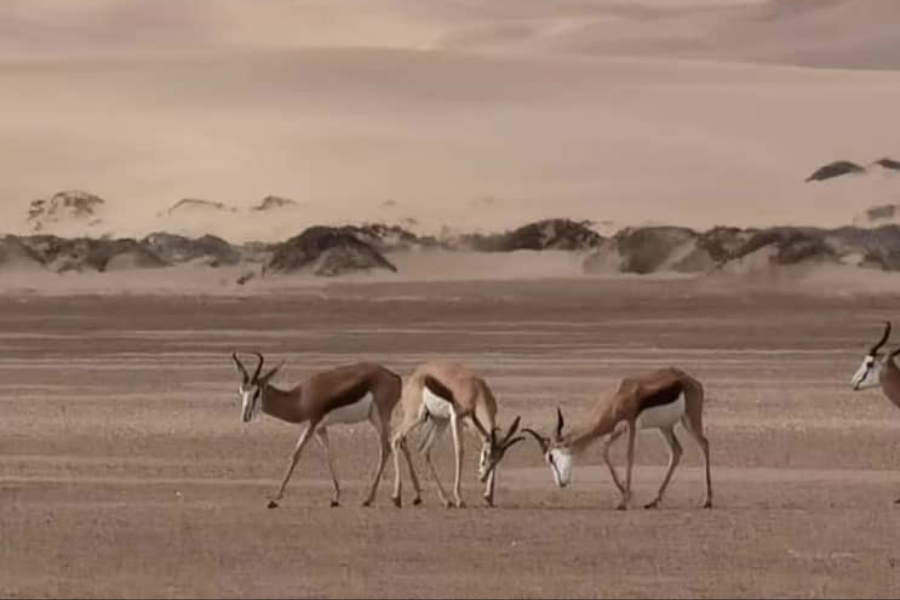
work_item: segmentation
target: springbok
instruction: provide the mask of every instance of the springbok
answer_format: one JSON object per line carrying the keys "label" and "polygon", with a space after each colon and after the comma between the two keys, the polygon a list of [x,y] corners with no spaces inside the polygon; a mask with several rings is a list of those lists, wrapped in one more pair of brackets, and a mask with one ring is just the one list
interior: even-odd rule
{"label": "springbok", "polygon": [[[703,423],[704,390],[701,383],[681,370],[668,368],[636,377],[623,379],[616,393],[598,402],[593,412],[583,425],[566,434],[564,430],[565,422],[561,409],[557,409],[557,424],[553,438],[544,437],[528,427],[522,430],[536,439],[558,487],[565,488],[571,483],[574,457],[586,450],[595,440],[607,435],[603,448],[603,458],[621,495],[617,510],[625,510],[630,506],[632,494],[631,488],[637,430],[658,429],[671,452],[667,471],[658,491],[656,499],[645,506],[647,510],[659,506],[684,451],[675,434],[675,426],[680,422],[697,442],[703,454],[706,479],[706,498],[704,508],[712,508],[712,490],[710,470],[709,443],[704,434]],[[615,468],[610,461],[609,452],[611,445],[627,431],[628,437],[626,482],[623,486]]]}
{"label": "springbok", "polygon": [[[896,406],[900,408],[900,369],[895,360],[900,354],[900,348],[883,354],[880,352],[890,339],[892,328],[891,322],[886,322],[884,332],[881,338],[869,351],[858,370],[852,378],[851,385],[854,391],[860,391],[879,387],[886,398]],[[900,497],[894,502],[900,505]]]}
{"label": "springbok", "polygon": [[[392,443],[395,456],[395,481],[393,499],[396,506],[402,506],[402,489],[399,450],[407,453],[406,442],[407,436],[424,423],[430,422],[431,427],[427,432],[421,448],[443,504],[449,508],[451,504],[431,457],[432,445],[449,425],[452,432],[455,452],[455,473],[452,504],[459,508],[464,506],[461,494],[461,476],[463,456],[462,426],[464,422],[472,422],[482,440],[478,476],[485,485],[484,498],[488,506],[493,506],[496,481],[496,466],[508,449],[525,438],[515,437],[521,419],[516,418],[503,436],[499,436],[500,430],[496,427],[497,403],[494,395],[484,379],[456,363],[437,361],[420,365],[406,381],[401,400],[403,419],[397,430]],[[410,474],[415,492],[414,505],[421,504],[421,488],[417,476],[410,462]]]}
{"label": "springbok", "polygon": [[378,464],[364,506],[370,506],[373,502],[390,453],[390,424],[393,411],[399,401],[402,388],[401,377],[381,365],[370,363],[357,363],[313,374],[298,386],[288,391],[284,391],[272,385],[271,381],[283,365],[278,366],[262,375],[265,358],[257,352],[258,363],[252,377],[234,352],[232,358],[242,378],[239,392],[242,402],[241,414],[243,423],[248,423],[262,412],[288,423],[307,424],[297,443],[281,485],[267,507],[276,508],[285,495],[286,488],[304,449],[314,434],[323,448],[333,484],[332,507],[339,507],[341,492],[328,435],[328,426],[370,422],[378,434],[380,445]]}

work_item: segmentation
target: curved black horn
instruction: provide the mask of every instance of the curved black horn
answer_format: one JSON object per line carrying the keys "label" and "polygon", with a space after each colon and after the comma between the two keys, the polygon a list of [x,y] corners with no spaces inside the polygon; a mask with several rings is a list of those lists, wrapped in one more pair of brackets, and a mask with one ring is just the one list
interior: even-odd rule
{"label": "curved black horn", "polygon": [[278,365],[260,377],[259,381],[264,382],[268,382],[277,373],[285,366],[286,362],[282,360],[279,365]]}
{"label": "curved black horn", "polygon": [[523,428],[522,433],[528,434],[532,436],[537,442],[541,448],[542,452],[546,452],[550,445],[549,439],[541,435],[532,429],[528,428]]}
{"label": "curved black horn", "polygon": [[249,375],[245,367],[240,360],[236,352],[232,352],[232,358],[235,364],[241,373],[245,383],[249,381]]}
{"label": "curved black horn", "polygon": [[258,352],[254,352],[254,354],[258,359],[258,364],[254,374],[251,381],[257,381],[264,365],[264,358],[262,354]]}
{"label": "curved black horn", "polygon": [[889,321],[885,323],[885,330],[883,335],[879,342],[873,346],[870,350],[870,355],[874,355],[886,344],[890,337],[892,329],[892,325]]}
{"label": "curved black horn", "polygon": [[557,411],[557,417],[556,438],[561,440],[562,436],[564,427],[564,418],[561,410],[558,406]]}
{"label": "curved black horn", "polygon": [[512,438],[517,433],[521,421],[521,417],[517,416],[511,424],[508,429],[506,435],[505,435],[501,444],[503,446],[507,446]]}

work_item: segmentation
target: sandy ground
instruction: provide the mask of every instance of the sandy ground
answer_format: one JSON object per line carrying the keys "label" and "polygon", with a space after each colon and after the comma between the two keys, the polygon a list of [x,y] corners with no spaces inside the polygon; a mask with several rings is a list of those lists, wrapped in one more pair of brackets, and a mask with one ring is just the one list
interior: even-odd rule
{"label": "sandy ground", "polygon": [[[897,508],[891,503],[900,492],[900,414],[877,393],[851,394],[846,385],[864,350],[897,305],[897,297],[700,293],[690,282],[556,282],[392,283],[325,287],[309,295],[244,298],[4,297],[0,307],[0,596],[317,597],[457,596],[566,597],[655,596],[896,597],[900,590]],[[470,510],[443,510],[429,486],[424,507],[395,510],[388,500],[390,476],[372,510],[359,507],[373,460],[374,438],[365,428],[332,434],[345,484],[344,509],[328,509],[329,489],[321,455],[314,447],[304,459],[281,510],[265,510],[298,430],[268,419],[246,427],[239,422],[235,374],[227,356],[232,349],[260,349],[289,363],[279,381],[286,385],[310,370],[364,358],[378,359],[403,373],[428,357],[457,358],[482,370],[500,396],[502,422],[520,413],[528,424],[547,428],[558,403],[572,421],[623,375],[674,363],[701,377],[708,389],[707,428],[712,445],[717,509],[702,512],[697,452],[686,439],[687,465],[678,473],[664,510],[616,513],[612,487],[592,451],[577,468],[575,488],[557,492],[533,445],[518,448],[504,463],[496,510],[483,509],[474,475],[474,440],[470,438],[465,491]],[[640,438],[637,500],[650,499],[666,460],[661,443],[653,434]],[[444,441],[442,472],[451,473]]]}

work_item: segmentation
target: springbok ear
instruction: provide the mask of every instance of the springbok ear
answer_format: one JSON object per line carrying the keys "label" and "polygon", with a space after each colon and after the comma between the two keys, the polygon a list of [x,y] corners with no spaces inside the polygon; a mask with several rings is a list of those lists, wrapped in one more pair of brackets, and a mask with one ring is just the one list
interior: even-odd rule
{"label": "springbok ear", "polygon": [[563,434],[564,426],[564,419],[563,414],[560,408],[558,406],[557,411],[557,416],[556,439],[557,441],[561,439]]}

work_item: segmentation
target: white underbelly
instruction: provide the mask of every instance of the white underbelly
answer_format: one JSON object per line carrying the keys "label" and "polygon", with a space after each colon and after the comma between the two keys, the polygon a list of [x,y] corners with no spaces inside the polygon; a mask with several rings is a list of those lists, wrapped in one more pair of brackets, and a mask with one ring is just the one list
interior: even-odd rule
{"label": "white underbelly", "polygon": [[452,415],[452,404],[431,392],[427,387],[423,387],[423,400],[424,406],[428,413],[433,419],[440,420],[449,420]]}
{"label": "white underbelly", "polygon": [[346,405],[331,411],[323,419],[321,425],[324,426],[344,424],[355,424],[368,420],[372,411],[374,401],[374,397],[371,393],[367,393],[364,397],[352,404]]}
{"label": "white underbelly", "polygon": [[637,425],[639,429],[656,429],[672,427],[680,421],[684,414],[685,410],[685,399],[683,393],[676,401],[665,405],[658,406],[643,410],[639,415],[637,419]]}

